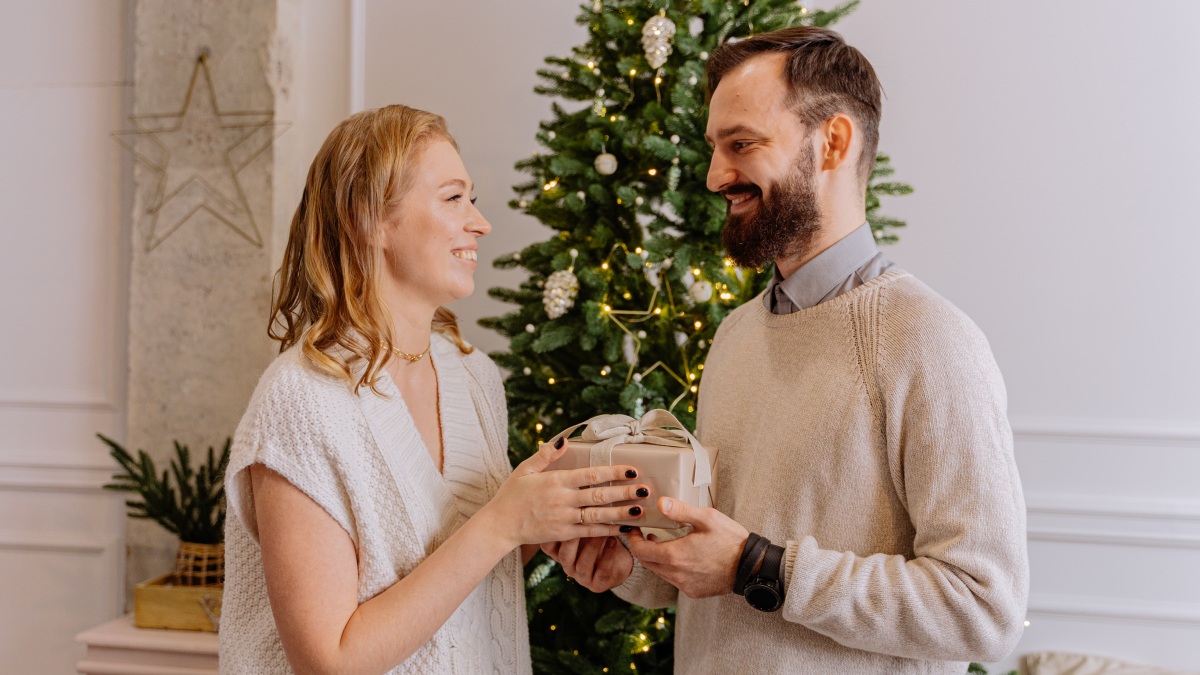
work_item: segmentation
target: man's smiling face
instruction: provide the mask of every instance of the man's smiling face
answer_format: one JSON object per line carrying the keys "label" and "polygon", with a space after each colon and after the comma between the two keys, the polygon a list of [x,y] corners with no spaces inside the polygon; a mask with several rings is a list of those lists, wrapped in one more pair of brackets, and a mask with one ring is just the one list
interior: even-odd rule
{"label": "man's smiling face", "polygon": [[790,105],[783,72],[785,57],[779,53],[753,57],[724,76],[712,96],[706,138],[714,148],[706,185],[727,198],[727,217],[722,240],[731,258],[741,266],[758,267],[771,260],[803,253],[820,227],[821,216],[818,204],[813,140]]}

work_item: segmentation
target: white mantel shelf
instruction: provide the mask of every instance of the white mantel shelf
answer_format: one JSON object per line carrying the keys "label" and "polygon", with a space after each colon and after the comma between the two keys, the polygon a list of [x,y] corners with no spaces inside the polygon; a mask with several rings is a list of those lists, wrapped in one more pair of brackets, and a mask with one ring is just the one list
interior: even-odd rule
{"label": "white mantel shelf", "polygon": [[85,675],[218,675],[218,638],[216,633],[193,631],[142,629],[134,626],[132,614],[127,614],[80,633],[74,639],[87,645],[87,654],[76,666],[78,672]]}

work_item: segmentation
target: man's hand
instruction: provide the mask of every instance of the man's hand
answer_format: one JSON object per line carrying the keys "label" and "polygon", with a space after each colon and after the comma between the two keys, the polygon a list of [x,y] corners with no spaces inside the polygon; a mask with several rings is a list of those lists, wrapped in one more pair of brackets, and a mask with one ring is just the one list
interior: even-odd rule
{"label": "man's hand", "polygon": [[663,514],[678,522],[691,524],[694,530],[685,536],[668,542],[658,542],[652,534],[647,540],[636,527],[630,534],[630,550],[642,565],[690,597],[695,599],[725,594],[732,591],[738,562],[749,533],[745,528],[716,509],[690,506],[677,500],[664,497],[659,499],[659,507]]}
{"label": "man's hand", "polygon": [[632,571],[633,559],[628,550],[614,537],[590,537],[562,542],[549,542],[541,544],[541,549],[560,564],[566,574],[591,591],[601,593],[616,587],[626,580]]}

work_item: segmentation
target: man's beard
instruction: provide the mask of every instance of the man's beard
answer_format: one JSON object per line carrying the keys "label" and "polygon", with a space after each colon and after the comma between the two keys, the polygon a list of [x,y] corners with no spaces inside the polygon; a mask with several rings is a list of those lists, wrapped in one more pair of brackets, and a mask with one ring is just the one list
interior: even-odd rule
{"label": "man's beard", "polygon": [[806,144],[789,175],[773,187],[768,199],[759,186],[747,183],[732,186],[724,191],[724,195],[749,194],[758,198],[758,206],[753,212],[736,215],[728,213],[722,234],[723,243],[731,259],[740,267],[760,267],[769,261],[785,258],[800,257],[808,250],[821,227],[822,215],[817,202],[814,157],[812,148]]}

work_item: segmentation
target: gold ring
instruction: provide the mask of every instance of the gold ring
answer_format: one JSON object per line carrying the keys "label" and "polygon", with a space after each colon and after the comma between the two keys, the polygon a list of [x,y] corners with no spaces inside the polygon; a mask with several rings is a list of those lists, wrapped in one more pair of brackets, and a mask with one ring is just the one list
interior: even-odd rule
{"label": "gold ring", "polygon": [[584,508],[580,506],[579,513],[579,524],[585,524],[584,515]]}

